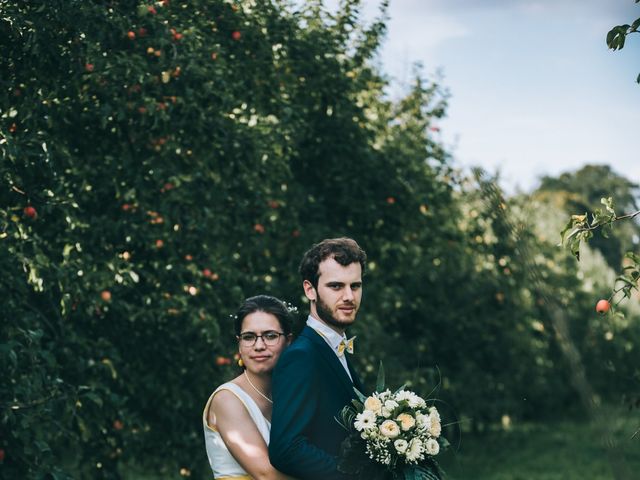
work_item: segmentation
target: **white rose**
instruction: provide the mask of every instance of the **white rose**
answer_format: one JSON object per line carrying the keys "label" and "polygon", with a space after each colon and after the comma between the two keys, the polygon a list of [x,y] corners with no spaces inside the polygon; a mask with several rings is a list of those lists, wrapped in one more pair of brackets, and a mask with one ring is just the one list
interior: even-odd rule
{"label": "white rose", "polygon": [[385,420],[379,427],[380,432],[384,437],[391,438],[396,438],[400,433],[400,428],[397,423],[392,420]]}
{"label": "white rose", "polygon": [[381,393],[377,394],[378,398],[384,401],[385,400],[391,397],[391,391],[388,389]]}
{"label": "white rose", "polygon": [[397,452],[401,454],[405,453],[408,447],[408,442],[403,439],[399,439],[394,441],[394,446]]}
{"label": "white rose", "polygon": [[398,402],[397,402],[393,400],[386,400],[384,403],[384,407],[389,410],[392,410],[398,407],[399,406]]}
{"label": "white rose", "polygon": [[382,415],[386,418],[389,418],[393,413],[393,412],[399,405],[396,401],[392,400],[386,400],[383,405],[382,409],[381,410]]}
{"label": "white rose", "polygon": [[429,408],[430,416],[433,418],[437,418],[439,422],[441,420],[440,415],[436,408],[436,407],[433,406]]}
{"label": "white rose", "polygon": [[401,427],[403,431],[407,431],[414,427],[416,423],[416,422],[415,418],[411,415],[407,413],[401,413],[396,419],[400,424]]}
{"label": "white rose", "polygon": [[432,438],[433,439],[428,439],[425,444],[425,449],[426,453],[433,456],[438,454],[440,449],[439,443],[434,439]]}
{"label": "white rose", "polygon": [[409,399],[408,398],[408,403],[411,408],[423,408],[426,406],[426,402],[420,397],[412,393]]}
{"label": "white rose", "polygon": [[370,396],[365,400],[364,405],[365,410],[370,410],[378,414],[380,413],[382,407],[382,403],[379,399],[374,396]]}
{"label": "white rose", "polygon": [[431,416],[430,417],[431,422],[430,426],[429,431],[432,436],[436,438],[440,436],[441,432],[441,425],[440,421],[439,416],[435,418]]}
{"label": "white rose", "polygon": [[419,412],[416,416],[416,421],[418,428],[429,430],[431,426],[431,419],[430,415],[426,415]]}

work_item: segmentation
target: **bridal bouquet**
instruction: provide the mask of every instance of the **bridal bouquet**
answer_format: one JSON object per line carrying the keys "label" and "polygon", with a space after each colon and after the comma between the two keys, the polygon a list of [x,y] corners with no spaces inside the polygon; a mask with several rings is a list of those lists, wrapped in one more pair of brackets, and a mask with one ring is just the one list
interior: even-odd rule
{"label": "bridal bouquet", "polygon": [[441,436],[441,418],[435,406],[428,406],[425,400],[413,392],[401,388],[394,392],[384,388],[384,374],[381,365],[378,377],[378,391],[366,397],[362,393],[357,392],[358,399],[343,409],[340,416],[340,423],[350,432],[342,445],[341,457],[339,463],[339,470],[363,480],[383,479],[404,480],[440,480],[442,473],[434,457],[449,443]]}

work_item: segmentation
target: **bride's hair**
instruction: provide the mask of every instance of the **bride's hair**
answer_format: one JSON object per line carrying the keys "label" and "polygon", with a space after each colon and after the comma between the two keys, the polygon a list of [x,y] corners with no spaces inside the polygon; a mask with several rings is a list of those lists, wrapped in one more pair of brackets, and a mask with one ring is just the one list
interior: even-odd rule
{"label": "bride's hair", "polygon": [[295,307],[289,306],[282,301],[275,297],[267,295],[258,295],[246,299],[238,309],[234,317],[234,324],[235,334],[238,335],[241,333],[242,325],[244,318],[250,314],[259,311],[274,315],[277,319],[284,334],[289,335],[292,331],[292,317],[291,313],[295,311]]}

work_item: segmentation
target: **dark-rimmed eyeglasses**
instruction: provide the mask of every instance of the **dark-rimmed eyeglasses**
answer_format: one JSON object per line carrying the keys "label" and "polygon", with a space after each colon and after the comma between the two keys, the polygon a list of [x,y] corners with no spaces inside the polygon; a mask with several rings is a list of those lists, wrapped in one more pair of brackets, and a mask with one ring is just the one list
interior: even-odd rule
{"label": "dark-rimmed eyeglasses", "polygon": [[268,331],[258,335],[253,332],[243,332],[237,337],[241,346],[248,347],[254,346],[260,337],[266,346],[274,346],[278,344],[281,336],[283,336],[286,334],[280,332],[274,331]]}

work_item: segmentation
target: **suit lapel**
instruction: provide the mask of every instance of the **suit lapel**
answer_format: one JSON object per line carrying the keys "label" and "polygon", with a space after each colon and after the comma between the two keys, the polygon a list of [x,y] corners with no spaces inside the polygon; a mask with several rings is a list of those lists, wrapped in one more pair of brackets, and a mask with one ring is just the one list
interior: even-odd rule
{"label": "suit lapel", "polygon": [[[301,336],[305,337],[311,341],[320,355],[329,366],[339,380],[341,385],[346,389],[350,397],[354,397],[353,387],[355,386],[347,374],[344,368],[338,359],[335,353],[327,343],[315,330],[308,326],[305,327],[300,335]],[[353,376],[353,371],[350,367],[350,371]]]}
{"label": "suit lapel", "polygon": [[364,392],[364,387],[360,379],[354,369],[351,361],[348,355],[347,357],[347,364],[353,380],[353,386],[361,393],[366,395],[365,390]]}

